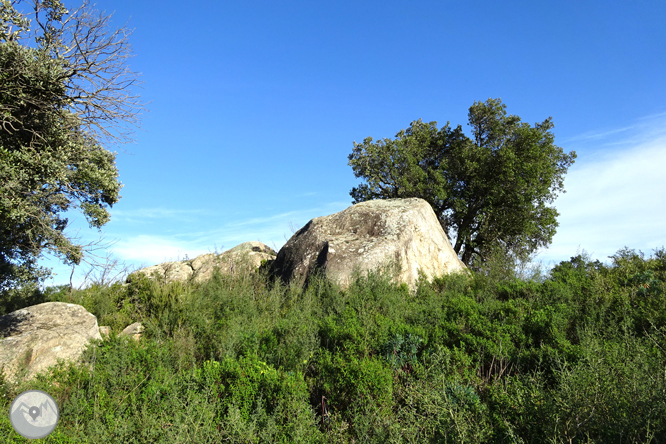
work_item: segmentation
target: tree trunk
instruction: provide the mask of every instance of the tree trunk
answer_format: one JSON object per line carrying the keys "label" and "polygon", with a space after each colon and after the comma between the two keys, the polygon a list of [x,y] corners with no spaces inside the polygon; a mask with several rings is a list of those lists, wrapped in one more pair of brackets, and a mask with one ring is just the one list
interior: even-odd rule
{"label": "tree trunk", "polygon": [[473,251],[470,249],[466,248],[463,253],[461,260],[465,265],[469,267],[471,262]]}

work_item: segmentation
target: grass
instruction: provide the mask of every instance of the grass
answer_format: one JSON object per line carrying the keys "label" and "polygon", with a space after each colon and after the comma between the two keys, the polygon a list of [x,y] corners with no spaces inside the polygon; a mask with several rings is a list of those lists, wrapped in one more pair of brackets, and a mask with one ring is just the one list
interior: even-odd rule
{"label": "grass", "polygon": [[[15,385],[0,380],[2,442],[27,442],[12,430],[8,416],[9,402],[25,389],[43,389],[55,397],[62,413],[57,429],[42,442],[53,443],[375,443],[621,443],[666,442],[666,295],[666,256],[663,249],[650,258],[626,249],[617,253],[609,267],[579,255],[557,265],[547,276],[518,277],[502,267],[461,275],[451,275],[420,283],[416,293],[395,285],[382,273],[358,278],[346,291],[319,277],[304,289],[272,282],[264,273],[225,276],[218,274],[204,284],[158,284],[146,278],[134,279],[130,285],[110,284],[71,291],[67,288],[25,289],[3,296],[3,312],[45,301],[62,301],[80,304],[113,330],[109,339],[91,344],[80,365],[60,365],[28,382]],[[126,326],[139,320],[147,327],[140,342],[116,335]]]}

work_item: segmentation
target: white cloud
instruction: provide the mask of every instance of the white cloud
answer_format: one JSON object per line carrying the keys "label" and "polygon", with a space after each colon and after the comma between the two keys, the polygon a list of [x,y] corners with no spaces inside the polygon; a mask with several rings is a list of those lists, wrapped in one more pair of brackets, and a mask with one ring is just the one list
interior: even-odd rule
{"label": "white cloud", "polygon": [[172,261],[184,258],[185,254],[192,258],[207,252],[192,248],[186,242],[180,241],[172,237],[139,234],[141,235],[131,236],[116,243],[109,251],[122,260],[134,262],[146,262],[150,265],[168,261]]}
{"label": "white cloud", "polygon": [[[666,175],[663,170],[666,163],[666,114],[658,114],[641,119],[633,126],[620,130],[629,132],[625,138],[617,140],[608,140],[599,146],[595,154],[587,157],[582,163],[576,162],[570,169],[565,179],[565,192],[553,203],[560,213],[558,231],[551,246],[542,252],[537,259],[558,263],[575,255],[579,246],[594,258],[608,263],[608,257],[625,246],[649,254],[655,249],[666,245]],[[620,131],[606,131],[605,138]]]}
{"label": "white cloud", "polygon": [[206,230],[177,232],[170,235],[137,234],[125,236],[110,249],[114,255],[122,260],[136,263],[146,263],[150,265],[181,258],[186,254],[191,258],[216,250],[221,252],[244,242],[256,240],[263,242],[274,248],[280,248],[296,229],[300,228],[312,218],[327,215],[341,210],[349,206],[349,202],[332,202],[319,207],[286,212],[264,217],[258,217],[225,223],[218,228]]}
{"label": "white cloud", "polygon": [[[205,211],[183,211],[171,209],[143,209],[121,212],[121,215],[140,222],[155,219],[155,224],[151,225],[151,232],[147,234],[145,229],[137,230],[134,225],[123,224],[129,220],[114,220],[113,244],[105,250],[124,265],[135,269],[168,261],[183,260],[186,254],[189,258],[214,251],[221,252],[247,241],[260,241],[277,250],[281,247],[292,234],[313,218],[327,215],[340,211],[349,206],[351,202],[331,202],[316,207],[285,212],[263,217],[256,217],[222,223],[210,229],[193,230],[192,224],[185,224],[177,230],[172,223],[158,224],[159,220],[190,214],[203,214]],[[52,257],[46,257],[39,264],[52,268],[57,275],[47,285],[60,285],[68,283],[71,270]],[[83,264],[76,269],[73,281],[75,287],[80,285],[89,266]],[[206,212],[214,216],[205,218],[209,223],[216,224],[216,212]],[[105,252],[95,252],[99,256],[104,256]],[[89,232],[83,231],[83,235],[90,236]]]}
{"label": "white cloud", "polygon": [[[589,131],[580,135],[572,137],[561,142],[566,145],[574,144],[581,144],[578,142],[584,142],[588,148],[593,142],[603,142],[598,145],[607,147],[620,145],[628,148],[637,146],[645,143],[649,143],[666,135],[666,129],[663,124],[666,123],[666,112],[644,116],[637,119],[633,124],[620,128],[595,131]],[[624,137],[618,136],[621,133],[625,133]]]}
{"label": "white cloud", "polygon": [[257,217],[224,224],[219,228],[192,233],[192,244],[211,247],[215,244],[226,250],[240,243],[253,240],[260,241],[276,249],[280,248],[292,234],[303,226],[310,220],[316,217],[325,216],[342,210],[350,206],[351,202],[331,202],[317,207],[292,211],[264,217]]}

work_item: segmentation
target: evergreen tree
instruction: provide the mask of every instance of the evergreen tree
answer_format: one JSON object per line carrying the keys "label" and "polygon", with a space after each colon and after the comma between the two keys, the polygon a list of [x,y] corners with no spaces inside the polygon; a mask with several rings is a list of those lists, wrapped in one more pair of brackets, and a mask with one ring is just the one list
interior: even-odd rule
{"label": "evergreen tree", "polygon": [[410,127],[397,133],[394,140],[387,138],[374,142],[370,136],[360,144],[355,143],[349,160],[356,177],[361,177],[367,182],[350,190],[355,203],[375,199],[420,197],[431,204],[444,230],[455,242],[454,249],[466,265],[480,265],[500,251],[515,258],[525,259],[538,248],[549,245],[558,225],[556,218],[559,214],[554,207],[548,205],[563,188],[563,176],[576,157],[575,152],[566,153],[554,144],[553,125],[551,118],[531,126],[513,115],[507,115],[506,106],[498,99],[490,99],[484,103],[476,102],[470,107],[468,116],[473,138],[464,135],[460,125],[452,129],[448,123],[438,131],[437,122],[423,123],[420,119],[411,123]]}
{"label": "evergreen tree", "polygon": [[48,271],[37,267],[37,261],[46,248],[69,264],[79,264],[84,254],[83,248],[62,233],[69,222],[59,214],[73,208],[80,208],[91,227],[99,228],[109,221],[108,208],[118,201],[121,186],[115,162],[116,153],[103,148],[102,143],[129,142],[131,133],[126,124],[136,125],[142,105],[130,89],[137,82],[137,74],[128,69],[126,62],[131,55],[128,39],[130,33],[124,28],[109,32],[109,17],[89,10],[86,4],[70,13],[59,0],[33,1],[30,15],[17,9],[20,2],[0,1],[0,291],[46,278]]}

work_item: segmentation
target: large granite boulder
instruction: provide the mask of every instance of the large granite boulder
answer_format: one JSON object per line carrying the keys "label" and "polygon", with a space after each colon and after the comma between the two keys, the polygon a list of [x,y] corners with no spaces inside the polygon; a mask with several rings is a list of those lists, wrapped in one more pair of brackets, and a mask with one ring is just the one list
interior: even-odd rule
{"label": "large granite boulder", "polygon": [[302,284],[307,277],[317,269],[322,270],[327,277],[345,288],[350,284],[353,272],[357,270],[363,272],[384,267],[391,263],[400,267],[394,279],[396,283],[406,283],[411,290],[415,289],[420,269],[428,279],[450,273],[466,270],[465,266],[457,257],[432,208],[425,200],[418,198],[367,201],[356,204],[338,213],[313,219],[293,235],[280,251],[271,266],[272,273],[286,282],[297,281]]}
{"label": "large granite boulder", "polygon": [[217,266],[222,274],[232,274],[243,271],[252,271],[258,269],[264,261],[273,261],[277,254],[274,250],[260,242],[252,241],[243,243],[218,255],[212,253],[201,255],[191,260],[163,263],[145,268],[132,273],[128,278],[128,283],[137,272],[150,277],[157,275],[161,281],[167,283],[176,281],[187,282],[185,281],[202,282],[208,280]]}
{"label": "large granite boulder", "polygon": [[76,361],[80,356],[91,339],[101,339],[96,317],[80,305],[58,302],[48,302],[21,309],[0,317],[0,367],[4,368],[5,376],[10,382],[25,378],[29,379],[56,363],[60,359],[67,361]]}

